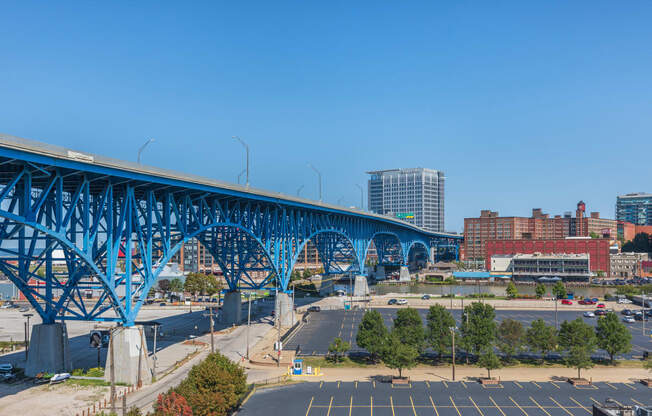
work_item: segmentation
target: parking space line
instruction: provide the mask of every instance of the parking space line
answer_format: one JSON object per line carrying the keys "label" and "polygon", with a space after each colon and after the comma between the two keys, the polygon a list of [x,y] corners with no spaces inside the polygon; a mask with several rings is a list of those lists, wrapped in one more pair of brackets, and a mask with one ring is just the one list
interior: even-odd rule
{"label": "parking space line", "polygon": [[603,404],[599,402],[592,397],[590,396],[588,397],[595,403],[601,406]]}
{"label": "parking space line", "polygon": [[551,384],[558,389],[561,389],[556,383],[551,381],[550,384]]}
{"label": "parking space line", "polygon": [[415,408],[413,400],[411,395],[410,394],[410,399],[411,405],[414,415],[414,416],[418,416],[416,411]]}
{"label": "parking space line", "polygon": [[323,381],[320,381],[319,389],[321,389],[324,383]]}
{"label": "parking space line", "polygon": [[464,387],[465,389],[468,388],[464,381],[461,381],[461,383]]}
{"label": "parking space line", "polygon": [[638,390],[629,383],[623,383],[623,384],[631,389],[636,390]]}
{"label": "parking space line", "polygon": [[573,397],[569,396],[570,399],[580,407],[587,411],[589,414],[593,414],[592,413],[589,409],[585,407],[576,400]]}
{"label": "parking space line", "polygon": [[392,413],[393,416],[395,416],[394,406],[393,403],[393,399],[391,395],[390,398],[390,402]]}
{"label": "parking space line", "polygon": [[616,387],[611,384],[607,382],[604,384],[606,384],[612,388],[616,390],[618,390],[617,387]]}
{"label": "parking space line", "polygon": [[517,382],[515,380],[514,382],[519,388],[523,389],[523,386]]}
{"label": "parking space line", "polygon": [[430,388],[430,383],[426,380],[425,382],[428,388]]}
{"label": "parking space line", "polygon": [[370,396],[370,416],[373,416],[373,396]]}
{"label": "parking space line", "polygon": [[484,416],[484,414],[480,409],[470,395],[469,398],[472,403],[481,416]]}
{"label": "parking space line", "polygon": [[636,404],[640,406],[644,406],[643,407],[645,406],[643,403],[639,402],[633,398],[630,399]]}
{"label": "parking space line", "polygon": [[549,412],[544,409],[532,396],[530,396],[530,400],[538,407],[549,416],[552,416]]}
{"label": "parking space line", "polygon": [[529,416],[527,412],[510,396],[508,396],[511,401],[527,416]]}
{"label": "parking space line", "polygon": [[453,400],[451,395],[450,397],[449,395],[449,398],[451,402],[453,405],[453,406],[457,412],[458,416],[461,416],[461,414],[457,406]]}
{"label": "parking space line", "polygon": [[357,390],[358,383],[357,379],[355,382],[355,387]]}
{"label": "parking space line", "polygon": [[310,401],[309,405],[307,409],[306,414],[305,416],[308,416],[311,409],[314,398],[314,396],[313,396]]}
{"label": "parking space line", "polygon": [[542,388],[540,385],[533,381],[532,382],[533,384],[540,389]]}
{"label": "parking space line", "polygon": [[432,396],[429,396],[432,406],[435,412],[435,415],[438,416],[439,416],[438,410],[437,409],[432,398]]}
{"label": "parking space line", "polygon": [[337,386],[338,390],[340,387],[340,385],[341,381],[338,381]]}
{"label": "parking space line", "polygon": [[448,388],[448,383],[447,385],[446,381],[442,381],[445,387]]}
{"label": "parking space line", "polygon": [[550,400],[554,402],[557,406],[563,410],[571,416],[574,416],[572,412],[571,412],[559,403],[553,398],[550,396],[549,395]]}
{"label": "parking space line", "polygon": [[501,416],[506,416],[504,412],[503,411],[493,399],[490,395],[489,398],[494,405],[500,412],[503,415]]}
{"label": "parking space line", "polygon": [[331,415],[330,414],[331,409],[333,400],[333,396],[331,396],[329,405],[327,413],[327,416]]}
{"label": "parking space line", "polygon": [[616,400],[612,398],[610,399],[613,401],[617,404],[622,407],[624,407],[624,405]]}
{"label": "parking space line", "polygon": [[349,416],[353,415],[352,414],[352,410],[353,396],[351,395],[350,401],[349,412]]}

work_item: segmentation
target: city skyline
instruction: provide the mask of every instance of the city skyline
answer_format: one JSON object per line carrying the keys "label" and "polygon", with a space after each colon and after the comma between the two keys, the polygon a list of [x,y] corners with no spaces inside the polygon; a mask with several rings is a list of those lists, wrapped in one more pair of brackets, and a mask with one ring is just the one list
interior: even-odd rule
{"label": "city skyline", "polygon": [[251,186],[293,195],[302,187],[302,196],[318,200],[317,179],[306,163],[311,163],[322,172],[324,202],[359,205],[359,185],[365,186],[366,171],[384,167],[430,166],[447,173],[445,230],[461,232],[464,219],[487,207],[507,215],[524,215],[532,205],[557,213],[582,198],[608,218],[614,218],[615,196],[633,192],[649,192],[649,155],[652,150],[650,110],[652,83],[649,77],[652,4],[634,1],[627,8],[610,3],[538,5],[509,2],[500,7],[485,5],[348,5],[335,8],[323,5],[259,5],[246,13],[236,4],[148,5],[121,3],[105,5],[79,3],[51,4],[23,2],[6,5],[1,46],[6,55],[0,73],[0,132],[135,162],[139,147],[151,138],[157,139],[142,152],[143,163],[235,183],[246,162],[242,146],[231,137],[240,136],[251,148]]}

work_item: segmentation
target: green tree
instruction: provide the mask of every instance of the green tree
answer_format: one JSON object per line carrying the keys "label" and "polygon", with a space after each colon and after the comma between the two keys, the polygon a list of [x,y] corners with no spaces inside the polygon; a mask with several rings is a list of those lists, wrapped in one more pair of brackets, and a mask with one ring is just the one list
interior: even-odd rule
{"label": "green tree", "polygon": [[455,320],[449,311],[441,305],[438,304],[430,307],[427,317],[427,340],[432,349],[439,354],[439,358],[441,358],[442,354],[450,350],[452,343],[452,334],[450,328],[456,326]]}
{"label": "green tree", "polygon": [[396,335],[402,343],[409,345],[416,349],[417,352],[422,353],[425,347],[425,331],[421,317],[416,309],[407,307],[406,309],[399,309],[393,323],[392,333]]}
{"label": "green tree", "polygon": [[592,239],[596,239],[600,238],[600,235],[594,232],[590,232],[589,234]]}
{"label": "green tree", "polygon": [[153,286],[149,291],[147,297],[150,298],[154,298],[156,294],[156,290]]}
{"label": "green tree", "polygon": [[158,285],[159,289],[165,293],[168,293],[166,292],[170,291],[170,281],[167,279],[162,279],[158,281]]}
{"label": "green tree", "polygon": [[393,331],[388,337],[382,356],[382,360],[388,368],[398,369],[399,373],[399,377],[402,377],[402,370],[413,368],[416,364],[419,353],[412,345],[406,344],[401,341],[397,334]]}
{"label": "green tree", "polygon": [[347,342],[338,337],[336,337],[333,341],[328,347],[328,351],[331,356],[336,363],[340,361],[341,357],[343,357],[346,352],[350,350],[350,343]]}
{"label": "green tree", "polygon": [[462,337],[462,344],[468,352],[477,355],[486,348],[493,344],[496,338],[496,331],[495,312],[494,308],[490,305],[478,302],[475,302],[464,308],[460,330]]}
{"label": "green tree", "polygon": [[221,281],[214,275],[202,275],[204,280],[204,294],[209,296],[213,296],[221,291],[223,286]]}
{"label": "green tree", "polygon": [[530,350],[530,351],[541,354],[541,363],[545,358],[545,357],[550,351],[554,350],[557,344],[557,338],[555,329],[551,326],[547,326],[542,319],[537,319],[531,323],[531,325],[526,332],[526,343]]}
{"label": "green tree", "polygon": [[491,370],[493,370],[501,368],[501,362],[498,356],[494,352],[493,348],[491,346],[486,348],[480,356],[477,363],[479,367],[487,369],[488,373],[488,378],[491,379]]}
{"label": "green tree", "polygon": [[312,276],[312,272],[308,267],[304,268],[302,277],[305,279],[307,279],[311,277]]}
{"label": "green tree", "polygon": [[180,278],[174,278],[169,282],[168,291],[176,293],[183,292],[184,288],[184,285]]}
{"label": "green tree", "polygon": [[184,290],[192,294],[195,298],[199,295],[202,294],[205,289],[205,280],[201,274],[197,273],[191,272],[186,277],[184,284]]}
{"label": "green tree", "polygon": [[566,297],[567,293],[566,288],[562,281],[557,281],[553,287],[552,290],[553,295],[558,299],[562,299]]}
{"label": "green tree", "polygon": [[507,297],[512,299],[515,298],[518,294],[518,290],[514,282],[510,281],[507,286],[506,291]]}
{"label": "green tree", "polygon": [[498,342],[498,347],[505,356],[506,362],[510,362],[513,356],[521,350],[525,335],[525,330],[521,322],[510,318],[507,318],[502,321],[498,328],[497,334]]}
{"label": "green tree", "polygon": [[546,292],[546,288],[544,284],[540,283],[536,285],[535,290],[536,298],[540,299],[541,298],[543,297]]}
{"label": "green tree", "polygon": [[568,353],[565,359],[566,366],[578,369],[578,377],[580,379],[581,369],[591,368],[593,364],[590,357],[591,353],[595,351],[597,342],[594,328],[590,325],[586,324],[580,317],[572,321],[564,321],[560,326],[558,337],[559,347]]}
{"label": "green tree", "polygon": [[615,355],[629,352],[631,349],[631,343],[632,335],[626,326],[620,322],[617,315],[613,312],[609,312],[603,317],[598,320],[595,332],[598,347],[604,350],[609,354],[611,363],[613,364]]}
{"label": "green tree", "polygon": [[357,345],[367,350],[371,356],[372,361],[376,362],[382,353],[384,346],[384,342],[388,335],[388,331],[384,324],[382,316],[377,310],[369,310],[364,315],[360,323],[356,339]]}

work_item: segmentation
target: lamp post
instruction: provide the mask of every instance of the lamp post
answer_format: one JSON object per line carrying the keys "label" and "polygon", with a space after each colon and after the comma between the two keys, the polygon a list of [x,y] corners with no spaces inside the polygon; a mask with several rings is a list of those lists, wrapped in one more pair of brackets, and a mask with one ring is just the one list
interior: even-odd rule
{"label": "lamp post", "polygon": [[246,338],[247,344],[246,357],[248,361],[250,359],[249,352],[250,328],[251,306],[251,292],[248,292],[247,296],[248,298],[248,312],[247,327]]}
{"label": "lamp post", "polygon": [[457,328],[453,326],[449,328],[451,332],[452,336],[452,381],[455,381],[455,332]]}
{"label": "lamp post", "polygon": [[30,324],[29,326],[30,318],[34,315],[31,313],[27,313],[22,315],[27,318],[26,322],[25,323],[25,357],[26,361],[28,359],[29,341],[29,336]]}
{"label": "lamp post", "polygon": [[320,171],[315,168],[312,164],[308,163],[308,166],[318,175],[319,197],[319,201],[321,202],[323,201],[322,194],[322,175]]}
{"label": "lamp post", "polygon": [[246,169],[244,169],[238,174],[237,179],[238,186],[240,183],[240,182],[242,175],[246,173]]}
{"label": "lamp post", "polygon": [[155,141],[156,140],[152,138],[150,139],[149,139],[139,148],[137,158],[137,163],[140,164],[141,162],[141,155],[144,149],[151,143]]}
{"label": "lamp post", "polygon": [[337,205],[341,205],[341,201],[345,198],[344,197],[340,197],[337,202]]}
{"label": "lamp post", "polygon": [[305,185],[302,185],[297,189],[296,193],[297,197],[299,197],[302,190],[303,190],[304,186]]}
{"label": "lamp post", "polygon": [[359,188],[360,192],[360,209],[363,210],[364,210],[364,205],[363,201],[364,197],[364,192],[362,186],[358,185],[360,184],[355,184],[356,187]]}
{"label": "lamp post", "polygon": [[237,140],[242,144],[246,151],[246,187],[249,187],[250,183],[249,178],[250,180],[249,171],[249,159],[250,161],[249,154],[249,146],[238,136],[232,136],[233,139]]}

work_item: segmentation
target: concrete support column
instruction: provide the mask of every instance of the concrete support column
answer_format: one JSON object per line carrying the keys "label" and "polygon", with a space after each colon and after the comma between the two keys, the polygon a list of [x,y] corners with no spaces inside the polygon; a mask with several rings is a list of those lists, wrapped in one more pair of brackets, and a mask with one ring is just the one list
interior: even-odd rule
{"label": "concrete support column", "polygon": [[130,327],[118,327],[113,330],[113,339],[108,349],[105,371],[105,381],[109,382],[111,375],[111,356],[113,355],[115,359],[114,373],[116,382],[132,385],[137,385],[139,380],[144,384],[150,384],[153,374],[151,364],[148,357],[148,353],[144,329],[142,326],[132,326]]}
{"label": "concrete support column", "polygon": [[292,299],[291,295],[283,292],[278,292],[276,296],[275,313],[277,318],[280,316],[282,326],[289,326],[293,325],[292,318],[292,307],[293,309]]}
{"label": "concrete support column", "polygon": [[374,276],[376,280],[381,280],[381,281],[386,279],[385,270],[384,266],[380,265],[377,265],[376,267],[376,271]]}
{"label": "concrete support column", "polygon": [[363,297],[369,295],[369,289],[367,279],[365,276],[359,275],[355,277],[354,286],[354,291],[353,296],[358,297]]}
{"label": "concrete support column", "polygon": [[404,281],[410,281],[410,275],[409,270],[407,266],[401,266],[400,268],[399,281],[403,282]]}
{"label": "concrete support column", "polygon": [[55,373],[72,371],[72,367],[71,358],[69,352],[69,345],[66,325],[62,323],[53,323],[51,324],[41,324],[33,325],[30,340],[30,346],[25,371],[26,375],[32,377],[41,372]]}
{"label": "concrete support column", "polygon": [[242,319],[241,291],[234,291],[232,292],[226,292],[224,297],[224,301],[222,307],[222,311],[221,318],[222,322],[229,324],[239,324],[242,320]]}

